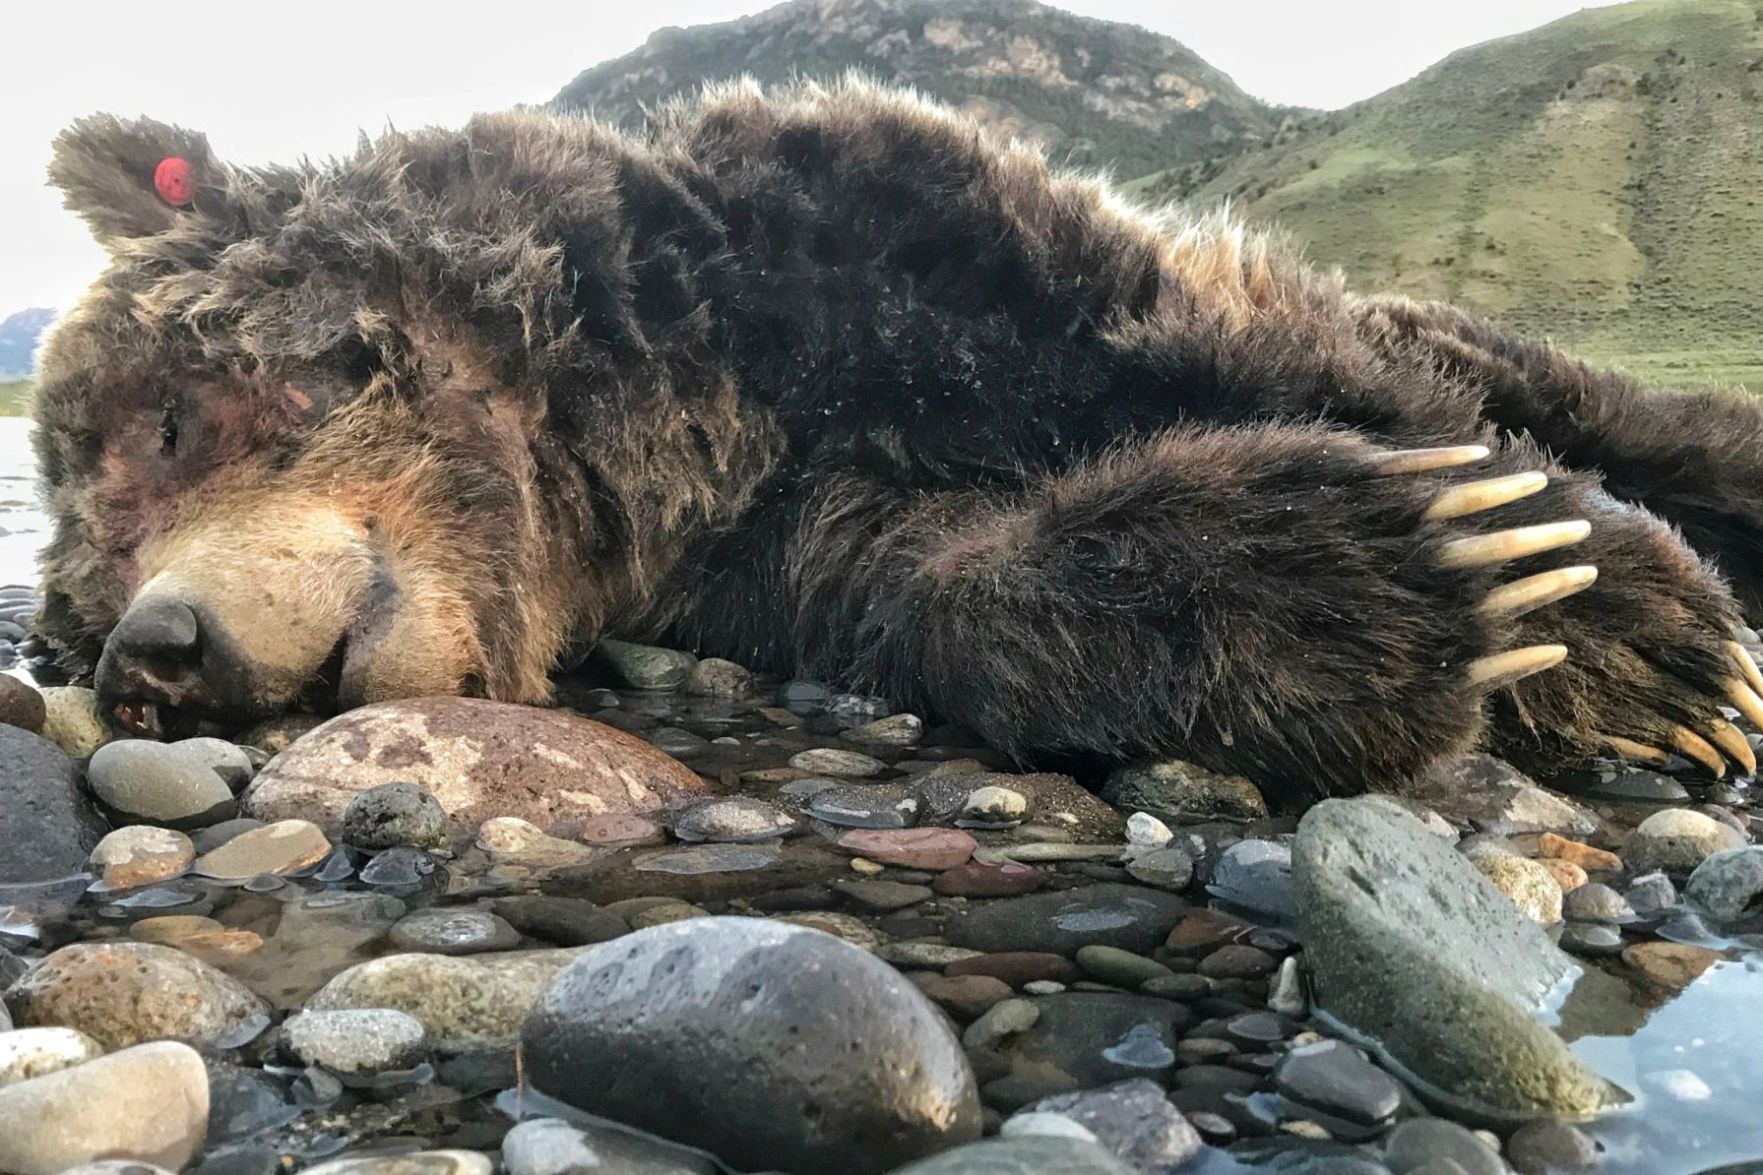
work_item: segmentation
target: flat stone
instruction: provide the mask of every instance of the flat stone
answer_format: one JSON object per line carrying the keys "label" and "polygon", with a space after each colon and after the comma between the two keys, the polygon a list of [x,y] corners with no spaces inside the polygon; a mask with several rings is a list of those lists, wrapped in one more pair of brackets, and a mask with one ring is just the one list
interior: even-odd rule
{"label": "flat stone", "polygon": [[198,875],[224,881],[241,881],[265,874],[287,876],[316,865],[328,855],[332,846],[321,829],[307,820],[286,819],[244,832],[219,848],[196,859],[191,869]]}
{"label": "flat stone", "polygon": [[831,911],[802,911],[777,915],[776,920],[829,934],[859,948],[873,953],[886,947],[905,951],[903,955],[885,960],[903,968],[921,965],[909,957],[911,949],[915,944],[886,944],[882,935],[861,919],[848,914]]}
{"label": "flat stone", "polygon": [[998,1003],[1012,996],[1011,985],[990,976],[978,975],[947,976],[931,972],[917,972],[909,975],[910,980],[934,1003],[946,1011],[959,1022],[965,1023],[973,1020]]}
{"label": "flat stone", "polygon": [[1474,860],[1474,866],[1525,916],[1542,925],[1551,925],[1562,919],[1562,889],[1548,869],[1538,862],[1524,857],[1490,855]]}
{"label": "flat stone", "polygon": [[1198,1154],[1203,1145],[1196,1131],[1158,1085],[1140,1077],[1101,1088],[1050,1096],[1034,1104],[1030,1112],[1061,1115],[1083,1127],[1102,1146],[1135,1172],[1165,1172],[1174,1170]]}
{"label": "flat stone", "polygon": [[1724,920],[1737,919],[1747,912],[1763,891],[1763,846],[1748,845],[1711,854],[1695,867],[1685,887],[1685,896],[1699,905],[1715,918]]}
{"label": "flat stone", "polygon": [[60,880],[83,874],[89,857],[110,828],[79,787],[77,772],[66,754],[50,741],[15,726],[0,726],[0,884],[27,884]]}
{"label": "flat stone", "polygon": [[1100,945],[1088,945],[1076,950],[1076,961],[1081,968],[1097,981],[1132,990],[1148,980],[1169,976],[1174,973],[1165,965],[1142,955],[1112,947]]}
{"label": "flat stone", "polygon": [[594,903],[583,899],[540,895],[523,895],[496,899],[491,907],[495,913],[522,933],[565,947],[590,945],[610,940],[629,932],[630,927],[624,919],[603,909]]}
{"label": "flat stone", "polygon": [[1134,856],[1126,866],[1127,873],[1137,881],[1171,892],[1178,892],[1187,888],[1194,874],[1194,864],[1192,858],[1185,849],[1172,845]]}
{"label": "flat stone", "polygon": [[1622,848],[1621,857],[1632,873],[1639,874],[1657,870],[1678,874],[1689,874],[1710,855],[1744,846],[1744,837],[1725,824],[1701,813],[1685,809],[1665,809],[1649,816],[1636,828]]}
{"label": "flat stone", "polygon": [[1129,812],[1144,812],[1172,824],[1222,820],[1245,821],[1265,818],[1269,812],[1259,791],[1246,777],[1220,774],[1191,763],[1175,759],[1119,769],[1104,782],[1100,794],[1111,806]]}
{"label": "flat stone", "polygon": [[687,652],[616,640],[607,639],[601,641],[593,651],[591,660],[596,664],[610,671],[618,685],[641,690],[675,690],[687,684],[697,663],[697,658]]}
{"label": "flat stone", "polygon": [[60,1026],[78,1029],[111,1050],[155,1039],[177,1039],[208,1047],[233,1047],[256,1035],[267,1023],[267,1004],[233,978],[183,951],[155,943],[117,942],[78,943],[60,948],[30,968],[7,993],[8,1001],[23,1026]]}
{"label": "flat stone", "polygon": [[917,746],[924,735],[924,722],[916,715],[903,713],[888,716],[863,723],[842,732],[839,738],[860,746],[899,749]]}
{"label": "flat stone", "polygon": [[946,936],[956,945],[984,951],[1043,951],[1069,956],[1085,945],[1105,945],[1147,955],[1161,942],[1188,907],[1180,897],[1127,885],[1101,884],[1053,893],[1042,893],[970,907],[951,920]]}
{"label": "flat stone", "polygon": [[444,1053],[513,1048],[529,1011],[557,972],[588,948],[505,952],[491,955],[456,957],[431,954],[396,954],[361,963],[336,975],[305,1004],[308,1012],[366,1008],[390,1008],[410,1014],[425,1026],[431,1047]]}
{"label": "flat stone", "polygon": [[201,1055],[185,1044],[165,1041],[139,1045],[62,1070],[0,1088],[0,1121],[8,1124],[0,1133],[0,1169],[15,1175],[54,1175],[102,1159],[130,1159],[175,1171],[192,1162],[202,1146],[209,1125],[209,1080]]}
{"label": "flat stone", "polygon": [[1434,1095],[1489,1119],[1517,1122],[1543,1116],[1588,1117],[1620,1098],[1535,1017],[1546,994],[1578,966],[1480,874],[1475,866],[1399,807],[1375,797],[1321,802],[1303,818],[1294,844],[1294,879],[1300,912],[1299,925],[1316,1000],[1321,1009],[1376,1046],[1386,1062]]}
{"label": "flat stone", "polygon": [[427,1033],[422,1023],[408,1014],[393,1009],[377,1008],[322,1011],[303,1011],[289,1018],[281,1027],[283,1047],[304,1065],[318,1065],[335,1073],[348,1075],[403,1070],[414,1066],[426,1053]]}
{"label": "flat stone", "polygon": [[411,782],[434,795],[460,831],[472,830],[493,817],[517,817],[552,832],[596,816],[652,813],[702,793],[703,781],[688,768],[633,736],[567,712],[464,698],[429,698],[375,704],[340,714],[297,741],[260,772],[243,798],[244,813],[264,820],[304,817],[329,830],[338,829],[349,801],[360,792],[391,782]]}
{"label": "flat stone", "polygon": [[962,1044],[968,1050],[992,1049],[1008,1037],[1028,1030],[1038,1022],[1040,1009],[1030,1000],[1013,998],[997,1002],[971,1023],[962,1033]]}
{"label": "flat stone", "polygon": [[521,1040],[527,1078],[535,1088],[593,1113],[713,1153],[733,1167],[881,1174],[911,1159],[979,1136],[980,1112],[971,1070],[944,1019],[911,983],[871,955],[818,932],[759,919],[711,918],[637,932],[612,947],[595,948],[557,975],[528,1020]]}
{"label": "flat stone", "polygon": [[42,731],[47,714],[47,709],[42,694],[30,684],[10,674],[0,674],[0,724],[10,725],[36,734]]}
{"label": "flat stone", "polygon": [[399,781],[366,789],[350,798],[341,817],[340,838],[344,843],[375,852],[405,845],[428,848],[445,847],[450,840],[451,826],[446,810],[438,799],[416,784]]}
{"label": "flat stone", "polygon": [[832,888],[866,910],[884,913],[895,911],[928,900],[935,895],[930,887],[872,878],[834,881]]}
{"label": "flat stone", "polygon": [[710,798],[690,805],[676,814],[673,831],[680,840],[691,842],[747,843],[779,838],[800,827],[797,819],[768,802],[750,797],[731,796]]}
{"label": "flat stone", "polygon": [[248,776],[251,767],[243,752],[219,740],[202,738],[170,744],[138,739],[120,739],[105,744],[93,754],[87,768],[88,786],[104,807],[131,822],[159,824],[186,830],[220,822],[237,814],[233,782],[242,771]]}
{"label": "flat stone", "polygon": [[809,799],[807,808],[810,815],[827,823],[842,827],[891,830],[909,827],[918,819],[919,800],[907,786],[896,784],[843,785],[835,785],[816,790]]}
{"label": "flat stone", "polygon": [[56,1027],[35,1027],[8,1031],[0,1030],[0,1088],[65,1069],[103,1055],[104,1048],[89,1036],[72,1028]]}
{"label": "flat stone", "polygon": [[719,658],[704,658],[693,665],[685,682],[687,692],[699,696],[733,699],[749,697],[754,691],[754,680],[751,672],[737,663]]}
{"label": "flat stone", "polygon": [[548,834],[530,822],[516,817],[498,817],[485,821],[479,830],[475,843],[499,864],[509,864],[531,869],[552,869],[587,863],[599,855],[595,848]]}
{"label": "flat stone", "polygon": [[301,1175],[492,1175],[495,1166],[486,1155],[467,1150],[429,1150],[351,1157],[347,1156],[305,1168]]}
{"label": "flat stone", "polygon": [[1288,844],[1260,839],[1248,839],[1230,845],[1217,859],[1207,891],[1215,897],[1234,906],[1288,920],[1297,914],[1291,886],[1292,851]]}
{"label": "flat stone", "polygon": [[1554,1173],[1589,1170],[1597,1166],[1600,1156],[1599,1147],[1586,1133],[1570,1123],[1553,1120],[1542,1120],[1520,1127],[1508,1141],[1507,1158],[1519,1175],[1550,1175]]}
{"label": "flat stone", "polygon": [[1078,1175],[1133,1175],[1133,1171],[1100,1146],[1080,1139],[1035,1134],[994,1139],[955,1148],[898,1169],[893,1175]]}
{"label": "flat stone", "polygon": [[997,1047],[1011,1063],[1010,1075],[985,1084],[987,1103],[1005,1109],[1014,1109],[1045,1097],[1141,1077],[1164,1081],[1175,1066],[1174,1040],[1193,1022],[1193,1013],[1177,1002],[1123,993],[1071,991],[1019,1001],[1031,1004],[1038,1014],[1030,1026],[1001,1040]]}
{"label": "flat stone", "polygon": [[1565,797],[1542,788],[1508,763],[1487,754],[1471,753],[1438,765],[1412,781],[1404,790],[1404,798],[1424,804],[1456,826],[1504,836],[1547,832],[1577,836],[1589,835],[1600,827],[1597,817]]}
{"label": "flat stone", "polygon": [[835,843],[839,849],[879,863],[907,868],[937,871],[955,868],[968,861],[978,844],[972,836],[960,830],[939,828],[858,830],[842,834]]}
{"label": "flat stone", "polygon": [[41,694],[46,710],[40,732],[43,738],[55,745],[71,758],[78,760],[88,759],[103,745],[119,736],[119,730],[93,690],[75,685],[43,688]]}
{"label": "flat stone", "polygon": [[800,752],[790,758],[789,766],[813,775],[859,778],[875,777],[886,772],[887,765],[874,757],[857,752],[835,748],[816,748]]}
{"label": "flat stone", "polygon": [[389,937],[391,945],[399,951],[426,952],[448,955],[465,955],[513,949],[520,941],[520,933],[501,918],[488,911],[461,907],[434,907],[411,913],[392,926]]}
{"label": "flat stone", "polygon": [[994,977],[1018,989],[1029,982],[1044,981],[1070,983],[1081,977],[1081,970],[1069,959],[1056,953],[1023,951],[1006,951],[994,953],[969,953],[968,957],[946,964],[945,973],[951,976],[980,975]]}
{"label": "flat stone", "polygon": [[1506,1175],[1506,1170],[1497,1152],[1470,1130],[1454,1122],[1434,1117],[1417,1117],[1398,1124],[1385,1139],[1384,1162],[1399,1175],[1421,1175],[1424,1166],[1450,1162],[1455,1168],[1447,1167],[1436,1175],[1454,1175],[1458,1170],[1465,1175]]}
{"label": "flat stone", "polygon": [[1557,944],[1564,950],[1583,957],[1603,957],[1619,953],[1623,949],[1624,941],[1620,932],[1615,926],[1599,922],[1569,922],[1563,927]]}
{"label": "flat stone", "polygon": [[631,814],[608,814],[586,818],[577,824],[576,839],[583,843],[600,847],[622,847],[663,844],[666,840],[666,833],[661,823],[653,818]]}
{"label": "flat stone", "polygon": [[1277,1090],[1297,1103],[1366,1126],[1375,1126],[1392,1117],[1402,1103],[1401,1087],[1351,1046],[1339,1041],[1326,1040],[1293,1048],[1281,1061],[1274,1074]]}
{"label": "flat stone", "polygon": [[558,1119],[535,1119],[517,1123],[502,1139],[501,1153],[509,1175],[585,1175],[594,1171],[606,1175],[718,1175],[714,1162],[681,1148],[605,1125],[592,1124],[574,1125]]}
{"label": "flat stone", "polygon": [[108,889],[130,889],[165,881],[181,875],[195,859],[195,849],[189,837],[180,832],[151,826],[137,825],[118,829],[106,835],[93,851],[89,865]]}
{"label": "flat stone", "polygon": [[1216,948],[1201,959],[1197,969],[1201,976],[1213,979],[1253,979],[1271,974],[1279,965],[1279,960],[1267,952],[1247,944],[1231,943]]}
{"label": "flat stone", "polygon": [[1619,923],[1629,921],[1635,917],[1635,911],[1621,894],[1607,885],[1595,882],[1589,882],[1565,895],[1563,901],[1563,917],[1574,920]]}
{"label": "flat stone", "polygon": [[1708,948],[1669,942],[1645,942],[1629,946],[1621,952],[1622,961],[1656,987],[1671,991],[1684,989],[1719,959],[1719,953]]}

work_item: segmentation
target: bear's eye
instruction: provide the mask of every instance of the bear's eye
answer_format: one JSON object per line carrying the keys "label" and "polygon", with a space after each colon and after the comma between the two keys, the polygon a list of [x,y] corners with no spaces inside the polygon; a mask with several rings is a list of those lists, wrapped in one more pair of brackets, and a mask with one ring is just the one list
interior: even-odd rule
{"label": "bear's eye", "polygon": [[158,432],[161,443],[161,456],[171,457],[176,455],[179,435],[178,406],[175,401],[168,401],[163,406]]}

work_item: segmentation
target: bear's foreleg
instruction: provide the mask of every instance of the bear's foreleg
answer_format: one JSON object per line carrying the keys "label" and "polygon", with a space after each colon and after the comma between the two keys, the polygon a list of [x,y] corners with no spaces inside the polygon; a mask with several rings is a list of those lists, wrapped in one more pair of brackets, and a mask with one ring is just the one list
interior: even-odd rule
{"label": "bear's foreleg", "polygon": [[1223,770],[1241,771],[1291,799],[1396,787],[1432,760],[1469,748],[1483,735],[1485,696],[1561,660],[1555,639],[1524,645],[1512,619],[1586,587],[1590,575],[1576,568],[1528,571],[1536,556],[1583,540],[1587,526],[1568,516],[1516,530],[1501,527],[1507,505],[1546,486],[1541,473],[1477,476],[1485,448],[1388,452],[1346,432],[1310,425],[1177,431],[1142,441],[1022,492],[964,490],[904,496],[856,481],[832,486],[806,519],[797,545],[798,641],[806,665],[964,723],[1011,753],[1082,752],[1120,758],[1172,752]]}

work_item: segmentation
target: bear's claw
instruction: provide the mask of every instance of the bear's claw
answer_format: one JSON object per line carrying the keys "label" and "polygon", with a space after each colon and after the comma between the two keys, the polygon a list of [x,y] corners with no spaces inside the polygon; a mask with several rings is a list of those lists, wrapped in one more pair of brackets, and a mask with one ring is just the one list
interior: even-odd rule
{"label": "bear's claw", "polygon": [[1469,464],[1487,459],[1490,455],[1490,449],[1483,445],[1456,446],[1385,451],[1370,458],[1376,475],[1387,476],[1427,472]]}
{"label": "bear's claw", "polygon": [[1456,486],[1441,493],[1421,516],[1428,521],[1449,520],[1490,509],[1527,497],[1545,488],[1548,483],[1548,475],[1540,471],[1530,471]]}
{"label": "bear's claw", "polygon": [[1470,662],[1467,669],[1468,681],[1490,692],[1557,665],[1566,659],[1568,649],[1564,645],[1552,644],[1525,647],[1478,658]]}
{"label": "bear's claw", "polygon": [[1437,563],[1442,569],[1457,570],[1487,567],[1581,542],[1591,533],[1591,524],[1584,519],[1515,528],[1483,535],[1475,535],[1446,541],[1439,549]]}
{"label": "bear's claw", "polygon": [[1490,591],[1478,606],[1479,611],[1488,616],[1516,616],[1567,597],[1589,586],[1597,579],[1598,571],[1595,566],[1579,565],[1544,572],[1505,584]]}

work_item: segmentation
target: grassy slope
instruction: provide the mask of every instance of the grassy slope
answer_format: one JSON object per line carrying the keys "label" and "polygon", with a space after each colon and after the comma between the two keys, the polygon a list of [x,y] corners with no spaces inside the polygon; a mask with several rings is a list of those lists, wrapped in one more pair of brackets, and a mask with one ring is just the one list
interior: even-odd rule
{"label": "grassy slope", "polygon": [[27,415],[29,410],[29,398],[30,382],[25,380],[0,381],[0,417],[19,416]]}
{"label": "grassy slope", "polygon": [[1194,191],[1182,192],[1173,176],[1150,176],[1138,185],[1150,195],[1183,195],[1202,205],[1229,198],[1251,219],[1281,224],[1320,262],[1342,265],[1355,285],[1459,300],[1522,330],[1551,335],[1580,352],[1661,383],[1743,383],[1763,392],[1763,343],[1755,332],[1763,310],[1763,79],[1763,16],[1754,0],[1639,0],[1617,7],[1585,11],[1532,32],[1463,50],[1405,84],[1321,121],[1292,141],[1247,155]]}

